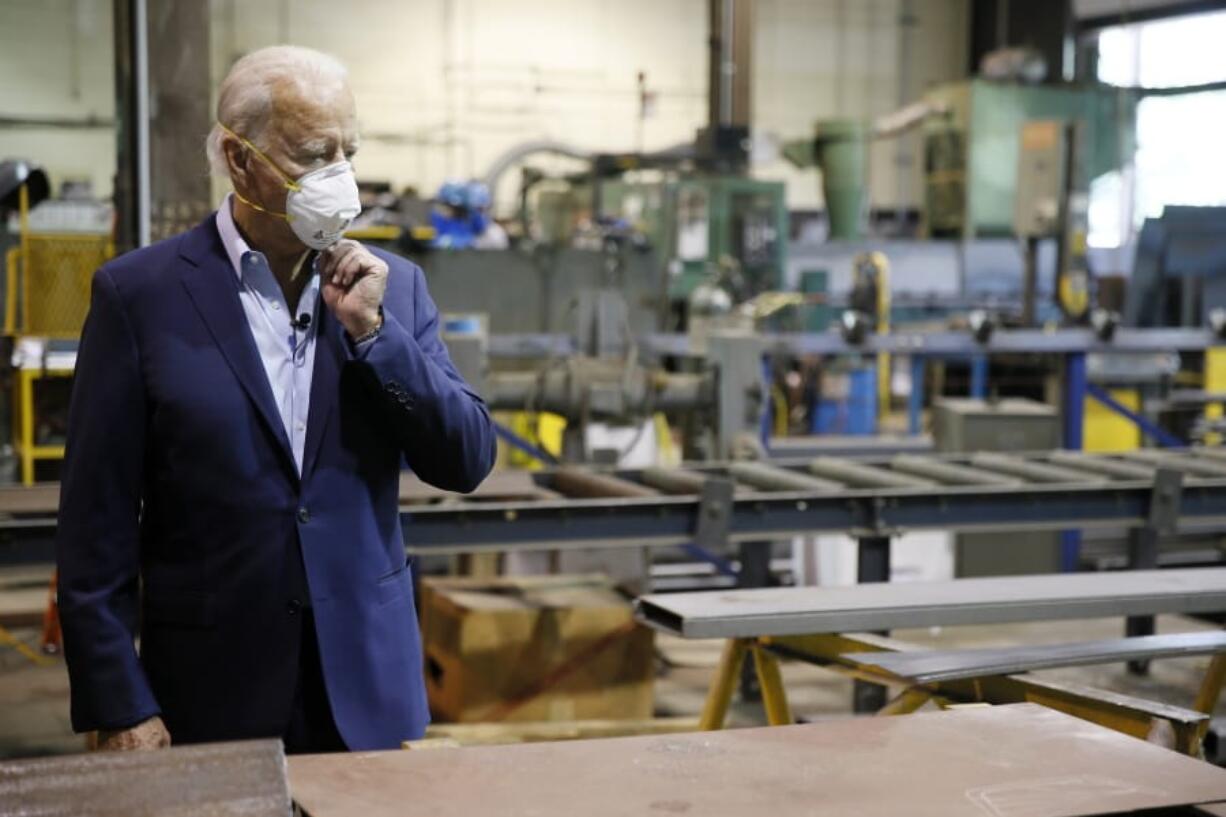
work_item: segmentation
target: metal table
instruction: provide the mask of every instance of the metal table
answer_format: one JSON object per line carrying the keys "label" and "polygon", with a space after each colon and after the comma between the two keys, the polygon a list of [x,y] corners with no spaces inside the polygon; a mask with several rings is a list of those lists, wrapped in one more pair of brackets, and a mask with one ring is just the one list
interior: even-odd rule
{"label": "metal table", "polygon": [[919,715],[908,718],[855,719],[794,727],[538,744],[293,757],[288,762],[293,799],[308,817],[332,817],[355,814],[376,817],[418,813],[444,817],[518,817],[607,816],[633,814],[682,814],[729,817],[768,812],[775,817],[832,817],[853,814],[863,817],[982,817],[995,814],[1034,817],[1080,817],[1226,800],[1226,771],[1038,706],[1024,704]]}

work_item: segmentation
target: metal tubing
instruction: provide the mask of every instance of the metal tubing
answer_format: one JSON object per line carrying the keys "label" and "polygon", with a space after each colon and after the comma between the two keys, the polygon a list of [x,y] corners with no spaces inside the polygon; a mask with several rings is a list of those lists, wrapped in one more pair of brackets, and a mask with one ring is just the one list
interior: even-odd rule
{"label": "metal tubing", "polygon": [[911,455],[900,455],[891,460],[891,467],[898,471],[914,474],[941,483],[953,485],[990,485],[1013,486],[1022,484],[1023,480],[994,472],[969,466]]}
{"label": "metal tubing", "polygon": [[1219,700],[1223,686],[1226,682],[1226,654],[1217,654],[1212,660],[1201,685],[1194,703],[1194,710],[1212,716]]}
{"label": "metal tubing", "polygon": [[137,180],[136,190],[138,246],[143,247],[151,244],[152,204],[150,120],[148,25],[147,0],[132,0],[134,91],[134,111],[136,138],[136,154]]}
{"label": "metal tubing", "polygon": [[1107,481],[1101,474],[1091,474],[1069,468],[993,452],[981,452],[971,455],[971,462],[978,467],[1015,476],[1031,482],[1054,484],[1100,483]]}
{"label": "metal tubing", "polygon": [[970,385],[970,396],[975,399],[987,399],[988,392],[989,359],[987,355],[977,354],[972,357],[970,363],[971,380]]}
{"label": "metal tubing", "polygon": [[732,696],[744,662],[745,656],[751,642],[744,639],[730,639],[725,642],[717,671],[709,688],[699,723],[699,731],[711,731],[723,728]]}
{"label": "metal tubing", "polygon": [[1226,477],[1226,462],[1221,462],[1208,458],[1198,458],[1183,456],[1171,451],[1151,449],[1142,449],[1134,451],[1125,452],[1122,456],[1159,467],[1166,467],[1181,471],[1192,477],[1221,479]]}
{"label": "metal tubing", "polygon": [[1104,456],[1097,456],[1077,451],[1056,450],[1048,454],[1048,460],[1060,466],[1064,466],[1085,472],[1101,474],[1115,479],[1152,481],[1157,468]]}
{"label": "metal tubing", "polygon": [[644,484],[668,494],[678,495],[701,494],[707,477],[700,473],[680,468],[660,467],[654,466],[644,468],[640,474],[640,478]]}
{"label": "metal tubing", "polygon": [[794,723],[780,671],[778,658],[763,646],[755,644],[752,648],[754,663],[762,695],[762,699],[768,722],[770,726],[789,725]]}
{"label": "metal tubing", "polygon": [[1157,425],[1147,418],[1124,405],[1115,399],[1109,391],[1095,384],[1086,382],[1086,393],[1101,404],[1127,419],[1137,426],[1144,434],[1152,438],[1165,448],[1179,448],[1186,447],[1187,443],[1178,437]]}
{"label": "metal tubing", "polygon": [[916,435],[922,432],[922,412],[924,399],[926,362],[923,356],[916,354],[911,356],[910,370],[911,376],[910,392],[908,396],[908,429],[910,434]]}
{"label": "metal tubing", "polygon": [[514,448],[547,465],[555,465],[559,462],[556,457],[549,452],[535,445],[500,423],[494,423],[494,431],[498,437]]}
{"label": "metal tubing", "polygon": [[483,395],[488,406],[495,410],[524,410],[547,411],[570,417],[592,411],[589,396],[594,388],[618,392],[619,414],[645,414],[655,411],[675,411],[692,409],[710,405],[713,399],[713,381],[709,375],[668,373],[662,371],[642,369],[627,371],[601,363],[590,368],[570,366],[538,372],[498,372],[487,375]]}
{"label": "metal tubing", "polygon": [[924,706],[932,697],[932,693],[924,688],[907,688],[876,712],[876,716],[887,716],[911,714]]}
{"label": "metal tubing", "polygon": [[[1129,567],[1133,569],[1151,570],[1157,568],[1158,546],[1158,530],[1151,525],[1146,525],[1141,527],[1129,529]],[[1127,617],[1125,624],[1125,633],[1129,638],[1151,636],[1156,632],[1154,615]],[[1143,675],[1148,673],[1149,663],[1148,659],[1134,659],[1127,663],[1128,671],[1135,675]]]}
{"label": "metal tubing", "polygon": [[920,488],[933,487],[934,483],[930,480],[895,472],[845,459],[829,457],[818,457],[809,463],[809,470],[818,476],[838,481],[854,487],[879,488]]}
{"label": "metal tubing", "polygon": [[821,479],[798,472],[775,466],[752,462],[734,462],[727,465],[727,472],[737,481],[761,490],[776,491],[834,491],[843,490],[845,486],[841,483]]}
{"label": "metal tubing", "polygon": [[567,496],[585,498],[649,498],[658,496],[659,492],[646,486],[608,475],[590,472],[567,466],[555,470],[552,474],[552,488]]}
{"label": "metal tubing", "polygon": [[[873,536],[860,538],[858,544],[857,580],[859,584],[888,582],[890,578],[890,568],[891,542],[889,537]],[[858,680],[853,682],[853,711],[857,713],[869,713],[879,711],[887,704],[888,688],[881,685]],[[875,633],[880,636],[888,636],[888,631],[883,630]]]}

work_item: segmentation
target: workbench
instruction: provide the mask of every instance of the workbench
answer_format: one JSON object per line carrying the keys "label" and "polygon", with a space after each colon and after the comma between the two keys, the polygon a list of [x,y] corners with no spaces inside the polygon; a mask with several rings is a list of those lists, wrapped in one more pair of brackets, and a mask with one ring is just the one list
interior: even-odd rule
{"label": "workbench", "polygon": [[295,757],[288,758],[290,792],[308,817],[428,815],[432,816],[552,817],[675,814],[729,817],[768,813],[775,817],[900,817],[1067,817],[1122,813],[1226,800],[1226,771],[1035,705],[975,708],[897,718],[850,719],[802,726],[540,744]]}

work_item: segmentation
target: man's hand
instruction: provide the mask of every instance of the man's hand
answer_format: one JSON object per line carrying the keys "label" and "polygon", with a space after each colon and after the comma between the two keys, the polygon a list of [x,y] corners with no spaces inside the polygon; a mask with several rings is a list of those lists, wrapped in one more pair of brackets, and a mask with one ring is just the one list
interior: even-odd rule
{"label": "man's hand", "polygon": [[156,716],[126,730],[111,731],[103,730],[98,733],[97,751],[119,751],[150,750],[170,747],[171,738],[161,718]]}
{"label": "man's hand", "polygon": [[380,310],[386,288],[388,272],[387,264],[354,240],[343,239],[321,253],[319,263],[322,296],[328,307],[352,339],[357,339],[381,326]]}

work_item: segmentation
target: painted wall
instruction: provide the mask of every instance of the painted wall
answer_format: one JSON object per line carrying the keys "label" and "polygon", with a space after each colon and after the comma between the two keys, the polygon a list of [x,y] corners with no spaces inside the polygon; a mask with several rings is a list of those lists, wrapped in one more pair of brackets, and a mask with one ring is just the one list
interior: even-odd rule
{"label": "painted wall", "polygon": [[[707,0],[352,0],[207,0],[211,6],[211,71],[215,86],[235,58],[252,49],[282,41],[329,50],[349,65],[365,140],[357,162],[360,176],[433,192],[446,177],[480,175],[503,150],[529,139],[554,138],[595,150],[655,149],[690,140],[706,118]],[[932,83],[957,78],[965,62],[966,0],[756,0],[754,115],[757,130],[790,139],[809,135],[815,119],[844,116],[869,117],[895,109]],[[0,0],[0,116],[113,116],[111,0]],[[56,178],[89,175],[99,192],[109,194],[115,139],[109,130],[18,130],[0,128],[0,155],[25,155],[43,162]],[[873,156],[873,202],[879,207],[917,203],[919,153],[913,139],[879,145]],[[813,207],[821,203],[816,172],[797,172],[777,160],[755,166],[755,175],[787,180],[792,207]],[[646,117],[640,118],[639,72],[655,101]]]}
{"label": "painted wall", "polygon": [[[79,120],[95,117],[108,122],[114,118],[114,89],[112,5],[108,0],[0,0],[0,118],[49,118]],[[110,196],[115,168],[115,135],[113,127],[71,128],[42,126],[21,128],[0,122],[0,158],[21,158],[40,163],[48,170],[55,188],[64,180],[90,179],[97,195]]]}

